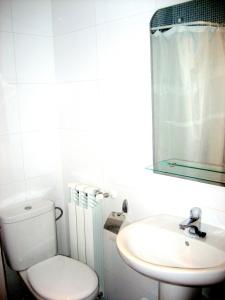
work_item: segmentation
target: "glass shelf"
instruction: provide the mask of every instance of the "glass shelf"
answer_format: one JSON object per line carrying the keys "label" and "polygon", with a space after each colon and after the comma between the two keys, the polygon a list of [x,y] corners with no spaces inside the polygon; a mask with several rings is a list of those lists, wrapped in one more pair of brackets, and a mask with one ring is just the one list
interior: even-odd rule
{"label": "glass shelf", "polygon": [[162,174],[166,174],[196,180],[225,186],[225,167],[223,166],[207,164],[191,162],[187,161],[183,161],[175,159],[165,160],[161,161],[153,166],[146,167],[148,169],[153,171],[156,173]]}

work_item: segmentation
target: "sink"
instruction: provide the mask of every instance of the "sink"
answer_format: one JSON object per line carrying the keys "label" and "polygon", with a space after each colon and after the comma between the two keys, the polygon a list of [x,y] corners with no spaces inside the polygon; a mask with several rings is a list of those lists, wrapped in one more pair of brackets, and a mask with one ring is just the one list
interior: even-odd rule
{"label": "sink", "polygon": [[[117,237],[117,246],[121,256],[128,265],[138,272],[157,280],[171,285],[191,287],[199,287],[214,284],[225,280],[225,230],[206,224],[202,224],[202,228],[207,234],[205,238],[194,238],[185,233],[183,230],[179,229],[179,224],[184,220],[178,217],[166,215],[157,215],[142,220],[129,225],[121,230]],[[184,296],[179,299],[186,299]],[[169,299],[167,290],[167,299]],[[194,297],[190,298],[187,299],[194,299]]]}

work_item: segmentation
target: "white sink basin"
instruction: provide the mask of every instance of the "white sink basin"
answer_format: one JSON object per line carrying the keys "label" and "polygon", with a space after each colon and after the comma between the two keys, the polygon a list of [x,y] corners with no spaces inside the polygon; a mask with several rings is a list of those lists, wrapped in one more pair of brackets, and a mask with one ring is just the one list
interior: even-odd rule
{"label": "white sink basin", "polygon": [[117,237],[117,244],[120,254],[127,264],[137,271],[147,276],[157,280],[178,285],[191,286],[204,286],[217,283],[225,279],[225,231],[219,228],[204,224],[202,225],[203,229],[207,234],[205,238],[193,238],[186,235],[183,230],[179,229],[179,223],[184,220],[178,217],[163,215],[158,215],[134,223],[121,230]]}

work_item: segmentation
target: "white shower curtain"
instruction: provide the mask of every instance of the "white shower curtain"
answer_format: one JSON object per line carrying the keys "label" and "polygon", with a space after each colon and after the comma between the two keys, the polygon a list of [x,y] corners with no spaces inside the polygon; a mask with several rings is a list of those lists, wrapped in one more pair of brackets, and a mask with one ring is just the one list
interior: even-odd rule
{"label": "white shower curtain", "polygon": [[225,161],[224,152],[225,154],[225,27],[199,26],[181,26],[181,25],[164,32],[156,31],[152,36],[153,66],[154,106],[154,113],[157,116],[154,118],[155,134],[156,144],[158,156],[156,158],[157,161],[175,158],[175,159],[212,164],[224,165]]}

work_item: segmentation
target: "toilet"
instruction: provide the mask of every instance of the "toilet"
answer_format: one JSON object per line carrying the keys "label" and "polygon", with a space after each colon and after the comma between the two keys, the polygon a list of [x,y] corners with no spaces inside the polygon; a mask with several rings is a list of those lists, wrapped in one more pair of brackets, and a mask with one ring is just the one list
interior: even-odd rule
{"label": "toilet", "polygon": [[36,299],[41,300],[95,300],[98,294],[98,279],[96,273],[87,265],[71,258],[57,254],[57,249],[54,202],[47,200],[40,200],[36,201],[28,201],[6,207],[0,211],[1,237],[2,245],[8,265],[14,270],[18,272],[24,282]]}

